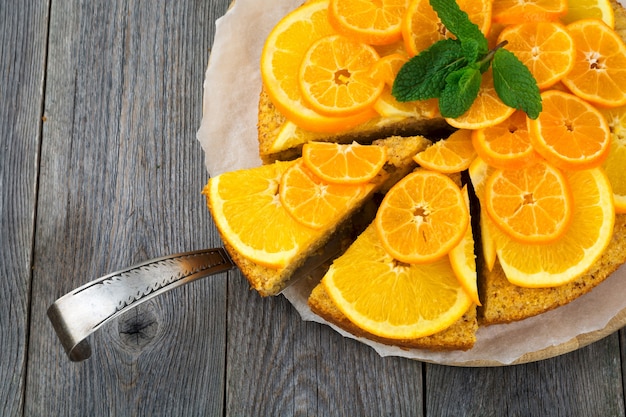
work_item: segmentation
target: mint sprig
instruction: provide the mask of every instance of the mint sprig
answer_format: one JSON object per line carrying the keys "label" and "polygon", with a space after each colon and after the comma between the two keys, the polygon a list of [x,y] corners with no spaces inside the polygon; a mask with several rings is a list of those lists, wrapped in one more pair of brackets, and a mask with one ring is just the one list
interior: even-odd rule
{"label": "mint sprig", "polygon": [[411,59],[400,69],[392,88],[392,95],[401,102],[438,98],[440,110],[443,117],[456,118],[466,112],[477,97],[482,78],[482,74],[492,67],[495,89],[499,97],[506,105],[524,111],[532,119],[536,119],[541,111],[541,97],[536,81],[526,66],[511,52],[503,48],[506,42],[497,45],[493,50],[489,50],[487,40],[480,30],[458,6],[455,1],[445,0],[430,0],[431,5],[448,31],[455,35],[456,39],[446,39],[438,41],[429,48]]}

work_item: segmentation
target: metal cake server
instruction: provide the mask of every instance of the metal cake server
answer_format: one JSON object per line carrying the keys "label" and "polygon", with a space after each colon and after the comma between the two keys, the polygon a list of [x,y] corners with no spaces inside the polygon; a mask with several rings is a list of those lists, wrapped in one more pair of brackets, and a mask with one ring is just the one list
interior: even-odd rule
{"label": "metal cake server", "polygon": [[86,338],[106,323],[125,312],[146,301],[172,289],[202,278],[221,273],[236,267],[223,248],[210,249],[183,253],[153,259],[107,275],[90,282],[72,291],[58,299],[48,308],[47,314],[67,354],[72,361],[83,361],[91,356],[91,348]]}
{"label": "metal cake server", "polygon": [[[55,301],[47,310],[47,314],[70,360],[78,362],[88,359],[91,355],[91,348],[86,338],[108,322],[125,312],[148,300],[168,291],[199,279],[235,269],[236,266],[222,247],[188,252],[157,258],[114,272],[92,281],[68,293]],[[332,239],[295,271],[283,289],[304,278],[314,281],[319,281],[326,271],[332,259],[336,258],[344,249],[338,236]]]}

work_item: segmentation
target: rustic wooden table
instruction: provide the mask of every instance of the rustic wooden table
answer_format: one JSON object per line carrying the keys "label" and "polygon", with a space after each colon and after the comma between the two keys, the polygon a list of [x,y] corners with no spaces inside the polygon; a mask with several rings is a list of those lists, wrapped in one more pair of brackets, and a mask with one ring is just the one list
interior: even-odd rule
{"label": "rustic wooden table", "polygon": [[200,123],[202,84],[214,34],[215,20],[227,11],[229,0],[179,0],[175,1],[75,0],[0,1],[0,351],[0,416],[215,416],[334,415],[357,416],[501,416],[505,415],[624,416],[624,376],[626,361],[626,334],[623,330],[580,350],[540,362],[500,368],[456,368],[397,358],[380,358],[371,348],[341,336],[325,326],[303,321],[284,297],[262,299],[250,290],[236,271],[196,282],[149,301],[92,335],[93,357],[82,363],[69,362],[46,316],[46,309],[57,297],[99,276],[153,257],[219,245],[219,239],[200,192],[207,178],[202,151],[194,135]]}

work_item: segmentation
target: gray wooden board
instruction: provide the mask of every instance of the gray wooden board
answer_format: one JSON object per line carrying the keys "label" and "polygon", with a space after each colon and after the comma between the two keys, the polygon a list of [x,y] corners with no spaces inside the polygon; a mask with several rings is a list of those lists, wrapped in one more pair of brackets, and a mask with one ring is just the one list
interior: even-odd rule
{"label": "gray wooden board", "polygon": [[0,399],[0,416],[21,416],[24,404],[24,387],[26,375],[26,357],[28,338],[28,317],[30,305],[30,284],[35,211],[39,140],[40,136],[43,81],[44,77],[48,12],[48,5],[42,1],[25,2],[5,1],[0,3],[0,297]]}
{"label": "gray wooden board", "polygon": [[201,1],[155,2],[102,1],[88,2],[56,1],[51,7],[45,101],[36,231],[26,416],[57,415],[220,415],[223,406],[226,321],[226,275],[195,283],[147,303],[114,321],[91,338],[94,354],[90,360],[77,364],[68,361],[45,315],[46,308],[60,295],[104,274],[153,257],[210,246],[218,240],[200,191],[207,178],[202,152],[194,136],[201,119],[202,82],[217,17],[225,12],[226,4]]}

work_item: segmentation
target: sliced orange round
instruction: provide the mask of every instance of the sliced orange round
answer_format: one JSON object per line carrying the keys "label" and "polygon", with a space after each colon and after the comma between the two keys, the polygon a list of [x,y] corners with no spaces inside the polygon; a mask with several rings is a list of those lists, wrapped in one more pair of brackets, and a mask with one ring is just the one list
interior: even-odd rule
{"label": "sliced orange round", "polygon": [[562,21],[567,24],[571,23],[578,20],[590,18],[600,19],[612,29],[614,26],[614,12],[610,0],[568,0],[568,10],[566,15],[562,17]]}
{"label": "sliced orange round", "polygon": [[330,0],[329,9],[329,19],[332,26],[340,33],[358,41],[373,45],[384,45],[393,43],[401,39],[401,22],[407,7],[409,0],[380,0],[376,1],[364,0]]}
{"label": "sliced orange round", "polygon": [[[261,265],[272,268],[280,268],[292,262],[302,249],[311,243],[315,237],[315,231],[295,220],[279,202],[279,184],[283,173],[295,162],[278,162],[256,168],[229,172],[211,178],[203,191],[207,196],[213,218],[222,238],[243,256]],[[266,228],[258,226],[264,223],[273,230],[280,231],[268,239]]]}
{"label": "sliced orange round", "polygon": [[508,106],[501,101],[494,87],[492,71],[489,70],[483,74],[480,89],[478,95],[466,113],[456,118],[446,118],[446,121],[452,126],[461,129],[479,129],[499,124],[505,120],[515,112],[515,109]]}
{"label": "sliced orange round", "polygon": [[[434,9],[430,5],[429,0],[411,0],[402,23],[402,34],[405,44],[406,49],[410,56],[416,55],[428,48],[437,41],[453,36],[442,23]],[[487,34],[491,25],[491,0],[457,0],[460,9],[466,12],[470,20],[477,25],[483,34]]]}
{"label": "sliced orange round", "polygon": [[601,113],[605,116],[611,132],[611,143],[609,155],[602,166],[611,184],[614,195],[615,208],[616,212],[622,213],[626,213],[626,106],[607,109],[600,109]]}
{"label": "sliced orange round", "polygon": [[328,21],[328,0],[320,0],[307,3],[288,14],[273,28],[266,40],[261,56],[261,72],[262,80],[267,92],[276,108],[289,120],[301,127],[312,132],[337,132],[350,129],[376,116],[376,112],[372,109],[368,109],[354,115],[341,117],[331,117],[323,115],[315,111],[304,102],[300,89],[298,77],[300,66],[307,51],[314,42],[323,37],[336,33]]}
{"label": "sliced orange round", "polygon": [[626,46],[620,36],[600,20],[594,19],[584,19],[573,22],[566,27],[574,41],[576,54],[574,67],[562,80],[569,90],[578,96],[590,102],[605,106],[616,107],[626,104]]}
{"label": "sliced orange round", "polygon": [[495,264],[497,258],[495,244],[492,236],[491,229],[496,227],[486,211],[484,201],[484,190],[487,179],[496,168],[489,165],[478,156],[469,167],[468,171],[475,195],[479,199],[480,205],[480,233],[483,261],[488,270],[492,270]]}
{"label": "sliced orange round", "polygon": [[300,68],[299,81],[304,100],[317,112],[331,116],[347,116],[357,114],[372,107],[384,87],[384,82],[377,80],[371,76],[371,70],[380,57],[374,48],[364,43],[354,41],[341,35],[332,35],[320,39],[311,46],[305,55]]}
{"label": "sliced orange round", "polygon": [[369,145],[361,145],[355,142],[351,144],[340,144],[328,142],[310,142],[303,145],[302,154],[304,162],[314,174],[327,182],[341,184],[357,184],[369,182],[380,172],[387,160],[387,150],[385,146]]}
{"label": "sliced orange round", "polygon": [[485,187],[484,201],[488,214],[498,227],[511,237],[522,242],[533,243],[542,243],[553,242],[565,234],[571,222],[573,210],[573,202],[571,192],[566,178],[560,170],[539,159],[534,165],[522,169],[512,170],[499,169],[493,172],[487,180]]}
{"label": "sliced orange round", "polygon": [[469,222],[469,214],[459,187],[446,175],[424,169],[419,169],[405,177],[390,189],[384,198],[377,212],[375,222],[382,244],[395,259],[407,263],[427,263],[446,255],[463,237]]}
{"label": "sliced orange round", "polygon": [[447,256],[431,263],[411,265],[400,263],[388,254],[379,239],[375,226],[371,224],[357,239],[344,254],[333,263],[322,282],[329,296],[340,311],[358,327],[372,334],[393,339],[411,339],[431,335],[445,329],[461,318],[472,305],[472,301],[458,281]]}
{"label": "sliced orange round", "polygon": [[415,155],[413,159],[421,166],[438,172],[450,174],[460,172],[466,170],[476,156],[476,152],[474,149],[471,138],[472,131],[464,129],[460,129],[451,134],[448,138],[437,141],[432,145],[423,151]]}
{"label": "sliced orange round", "polygon": [[575,209],[570,226],[565,234],[555,242],[546,244],[528,244],[513,239],[496,227],[491,230],[497,252],[498,259],[509,281],[515,285],[526,287],[552,287],[562,285],[575,279],[586,272],[597,262],[612,238],[615,216],[610,183],[601,168],[566,172],[567,177],[574,200]]}
{"label": "sliced orange round", "polygon": [[403,102],[399,102],[391,93],[391,87],[385,87],[381,95],[374,104],[375,111],[381,116],[389,119],[387,120],[408,118],[425,119],[431,119],[440,115],[439,108],[438,99],[434,98],[432,99]]}
{"label": "sliced orange round", "polygon": [[383,82],[389,87],[393,86],[394,81],[401,67],[408,61],[408,57],[401,53],[395,53],[381,57],[378,61],[377,61],[372,70],[372,77]]}
{"label": "sliced orange round", "polygon": [[549,21],[556,21],[567,12],[568,0],[526,0],[522,1],[516,0],[493,0],[492,18],[495,23],[514,24],[526,22]]}
{"label": "sliced orange round", "polygon": [[374,184],[353,184],[349,185],[328,183],[322,180],[309,170],[303,160],[299,160],[285,171],[281,178],[279,190],[280,202],[287,212],[298,222],[313,229],[320,229],[332,224],[342,217],[354,203],[362,198],[374,188]]}
{"label": "sliced orange round", "polygon": [[527,115],[522,111],[515,111],[509,118],[497,125],[481,129],[476,130],[472,132],[472,142],[477,155],[490,165],[497,168],[510,169],[519,169],[534,163],[537,156],[530,142],[530,138],[527,126]]}
{"label": "sliced orange round", "polygon": [[540,89],[545,89],[555,84],[573,68],[575,55],[574,43],[572,38],[562,24],[555,22],[529,22],[506,27],[499,35],[498,42],[508,41],[505,47],[510,51],[527,66],[534,77]]}
{"label": "sliced orange round", "polygon": [[554,165],[563,169],[585,169],[600,166],[608,154],[610,147],[610,131],[605,119],[599,111],[590,104],[574,95],[556,90],[549,90],[541,94],[543,109],[538,118],[528,120],[531,144],[535,150]]}
{"label": "sliced orange round", "polygon": [[[451,265],[460,283],[475,304],[481,307],[478,290],[475,248],[470,218],[470,226],[468,226],[464,235],[460,242],[449,252],[449,257]],[[462,190],[466,206],[469,213],[470,205],[467,188],[465,185]]]}

